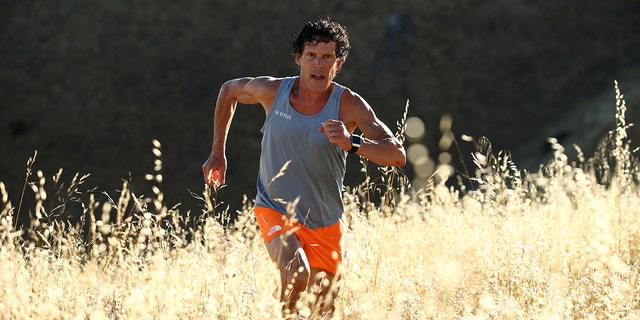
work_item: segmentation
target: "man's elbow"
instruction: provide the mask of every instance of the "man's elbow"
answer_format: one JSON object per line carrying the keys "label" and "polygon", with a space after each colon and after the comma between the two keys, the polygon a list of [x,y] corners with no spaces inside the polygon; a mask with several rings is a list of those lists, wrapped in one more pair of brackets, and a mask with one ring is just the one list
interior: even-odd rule
{"label": "man's elbow", "polygon": [[406,157],[403,153],[402,157],[398,158],[394,166],[399,167],[404,167],[406,164]]}
{"label": "man's elbow", "polygon": [[396,152],[391,160],[390,166],[401,167],[405,166],[406,164],[406,153],[403,147],[400,147]]}
{"label": "man's elbow", "polygon": [[401,167],[405,166],[406,162],[406,157],[399,155],[396,157],[387,157],[383,159],[375,160],[371,160],[380,166],[386,166]]}

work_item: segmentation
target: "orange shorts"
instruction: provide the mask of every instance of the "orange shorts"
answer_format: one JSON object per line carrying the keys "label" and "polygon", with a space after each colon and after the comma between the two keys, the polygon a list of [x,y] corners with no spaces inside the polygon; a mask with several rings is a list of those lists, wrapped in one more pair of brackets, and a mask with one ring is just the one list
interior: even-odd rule
{"label": "orange shorts", "polygon": [[342,260],[342,253],[341,240],[343,232],[342,227],[342,220],[330,226],[315,229],[311,229],[292,219],[276,210],[264,207],[255,207],[254,211],[259,226],[265,242],[269,242],[275,237],[286,231],[290,231],[294,232],[300,242],[309,262],[310,268],[316,268],[337,274]]}

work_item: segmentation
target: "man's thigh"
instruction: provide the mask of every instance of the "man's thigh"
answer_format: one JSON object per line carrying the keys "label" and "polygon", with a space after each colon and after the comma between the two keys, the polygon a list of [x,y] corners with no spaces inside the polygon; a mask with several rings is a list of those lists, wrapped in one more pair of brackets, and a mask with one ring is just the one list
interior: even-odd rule
{"label": "man's thigh", "polygon": [[281,269],[295,257],[296,251],[302,251],[302,245],[294,233],[290,231],[287,231],[275,237],[269,242],[264,242],[270,257]]}

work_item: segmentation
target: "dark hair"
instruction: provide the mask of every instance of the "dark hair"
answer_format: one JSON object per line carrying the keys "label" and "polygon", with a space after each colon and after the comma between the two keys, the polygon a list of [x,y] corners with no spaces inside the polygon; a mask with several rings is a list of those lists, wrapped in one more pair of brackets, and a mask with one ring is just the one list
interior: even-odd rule
{"label": "dark hair", "polygon": [[314,42],[328,42],[332,41],[336,42],[336,56],[344,61],[347,58],[350,47],[347,31],[345,27],[338,23],[333,21],[330,18],[326,17],[318,20],[308,22],[292,37],[291,48],[291,55],[302,54],[305,45]]}

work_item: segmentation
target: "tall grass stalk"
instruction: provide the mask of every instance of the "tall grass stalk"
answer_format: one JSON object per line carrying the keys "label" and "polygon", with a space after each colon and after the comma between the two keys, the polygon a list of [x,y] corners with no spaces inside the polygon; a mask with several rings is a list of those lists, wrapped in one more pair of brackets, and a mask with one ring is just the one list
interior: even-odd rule
{"label": "tall grass stalk", "polygon": [[14,228],[17,228],[24,198],[25,191],[32,173],[32,169],[33,163],[34,163],[37,156],[37,150],[36,150],[33,157],[31,157],[27,160],[26,167],[25,177],[21,193],[17,211],[14,224]]}

